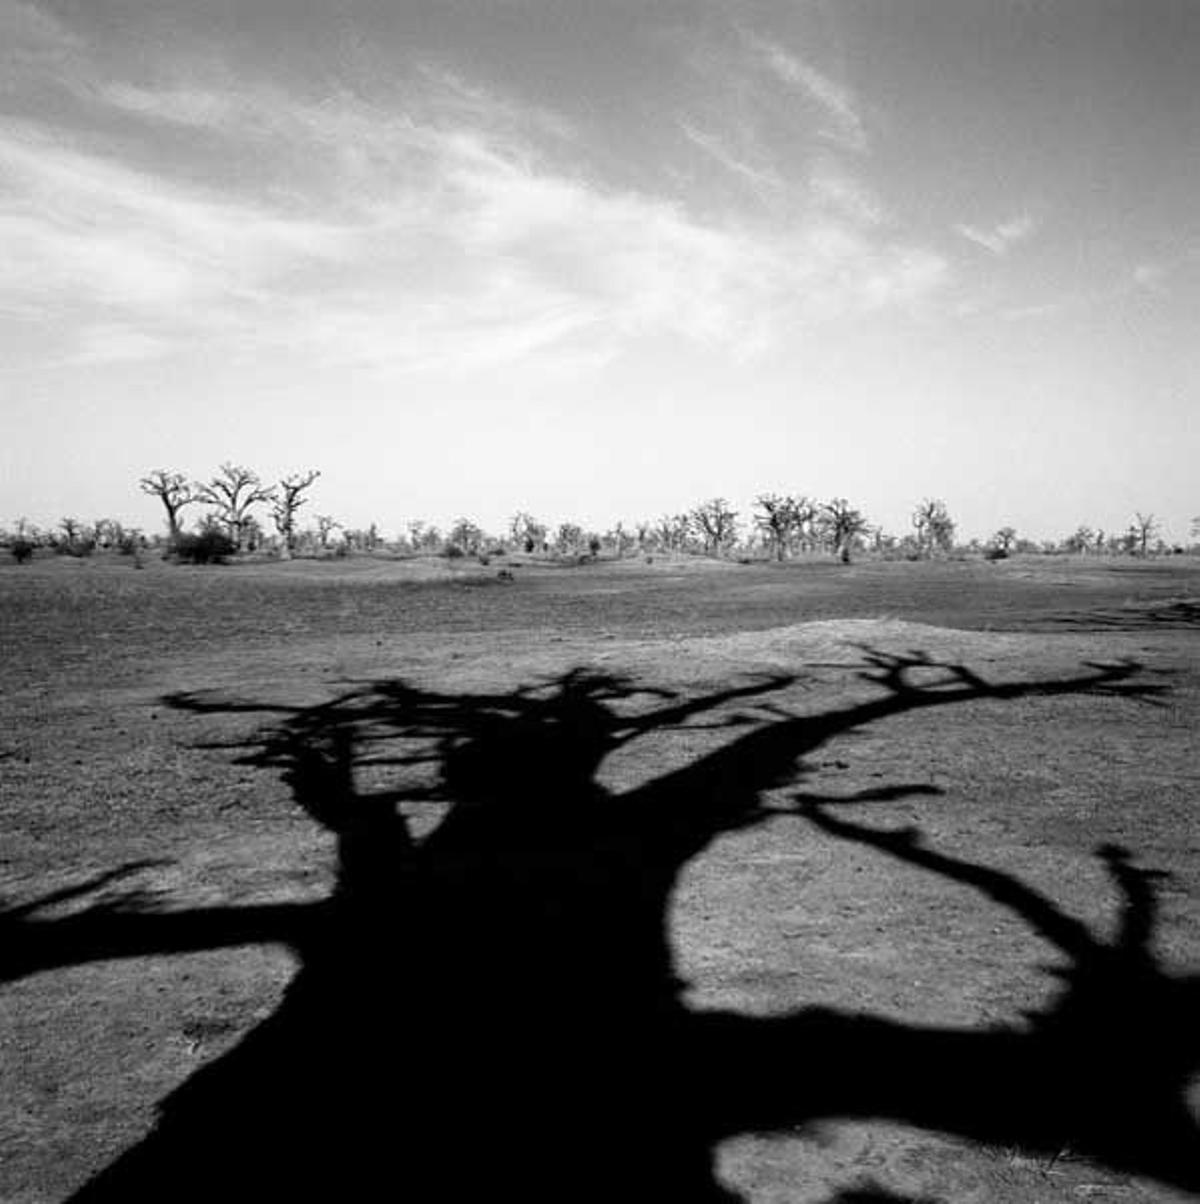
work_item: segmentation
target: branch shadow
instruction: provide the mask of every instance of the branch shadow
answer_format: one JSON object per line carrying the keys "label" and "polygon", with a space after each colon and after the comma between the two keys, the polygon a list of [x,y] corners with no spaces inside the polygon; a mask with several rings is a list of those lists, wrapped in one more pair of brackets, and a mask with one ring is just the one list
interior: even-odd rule
{"label": "branch shadow", "polygon": [[[1137,664],[1097,665],[1068,680],[991,684],[964,666],[863,648],[871,699],[818,714],[794,715],[778,702],[795,677],[759,677],[695,698],[644,689],[626,678],[582,670],[500,694],[441,694],[395,680],[358,683],[322,705],[296,709],[185,693],[169,700],[181,712],[261,715],[265,727],[230,750],[245,763],[281,770],[301,808],[338,840],[338,879],[330,897],[320,903],[157,912],[134,894],[61,918],[40,918],[37,904],[0,914],[0,980],[93,960],[277,941],[293,948],[301,966],[276,1012],[165,1100],[156,1130],[83,1187],[78,1201],[289,1197],[332,1192],[339,1198],[471,1199],[500,1189],[523,1200],[737,1200],[713,1172],[716,1144],[737,1133],[787,1131],[822,1118],[883,1117],[984,1141],[1057,1152],[1065,1145],[1106,1165],[1193,1189],[1200,1186],[1195,1125],[1183,1104],[1184,1087],[1200,1060],[1195,1023],[1200,987],[1159,969],[1148,947],[1155,921],[1154,875],[1118,848],[1101,851],[1125,904],[1119,935],[1109,944],[1012,876],[929,849],[915,829],[885,830],[843,818],[843,812],[930,789],[893,784],[842,801],[797,793],[783,808],[828,837],[860,844],[981,892],[1051,940],[1068,959],[1061,998],[1021,1029],[932,1029],[812,1006],[771,1020],[686,1007],[667,928],[672,895],[682,870],[716,838],[780,815],[767,793],[794,786],[806,757],[832,737],[907,711],[969,702],[1090,693],[1153,700],[1163,687],[1139,684]],[[616,793],[599,781],[604,760],[631,740],[697,726],[729,732],[719,747],[638,787]],[[841,1200],[896,1198],[869,1185]],[[430,807],[441,817],[427,832],[417,818]]]}
{"label": "branch shadow", "polygon": [[1200,601],[1192,599],[1178,599],[1171,601],[1164,601],[1129,604],[1123,607],[1089,611],[1075,611],[1050,617],[1045,624],[1049,630],[1068,629],[1133,633],[1175,632],[1200,629]]}

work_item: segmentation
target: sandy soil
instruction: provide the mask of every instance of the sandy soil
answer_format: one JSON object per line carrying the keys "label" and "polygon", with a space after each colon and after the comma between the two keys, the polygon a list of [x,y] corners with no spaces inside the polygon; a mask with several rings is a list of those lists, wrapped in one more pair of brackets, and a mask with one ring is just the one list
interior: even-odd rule
{"label": "sandy soil", "polygon": [[115,562],[0,571],[6,674],[0,701],[0,768],[5,822],[0,1011],[0,1197],[15,1204],[81,1198],[246,1198],[325,1184],[353,1199],[385,1172],[394,1195],[454,1199],[492,1189],[543,1199],[744,1199],[762,1202],[1184,1200],[1200,1189],[1195,1093],[1200,825],[1196,819],[1200,666],[1193,567],[1146,572],[1055,564],[751,567],[627,563],[568,571],[521,564],[511,585],[476,567],[419,569],[367,562],[135,572]]}

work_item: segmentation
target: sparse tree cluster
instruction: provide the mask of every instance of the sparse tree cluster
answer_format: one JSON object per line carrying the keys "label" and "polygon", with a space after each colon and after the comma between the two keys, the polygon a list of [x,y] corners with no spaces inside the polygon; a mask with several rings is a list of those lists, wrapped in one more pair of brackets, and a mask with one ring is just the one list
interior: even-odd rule
{"label": "sparse tree cluster", "polygon": [[[746,527],[725,497],[712,497],[688,510],[630,524],[619,522],[600,534],[567,520],[553,527],[523,509],[512,516],[503,535],[491,536],[473,518],[461,517],[445,532],[422,520],[410,520],[393,540],[386,538],[375,522],[364,528],[347,528],[330,514],[315,514],[310,527],[300,527],[300,516],[321,473],[315,469],[290,473],[269,485],[252,468],[229,461],[206,481],[189,480],[183,473],[158,467],[137,481],[141,491],[162,503],[166,521],[165,552],[179,558],[182,539],[203,538],[199,557],[214,560],[242,552],[269,551],[284,559],[298,555],[341,556],[353,553],[487,558],[497,553],[586,558],[661,553],[786,560],[798,554],[829,553],[848,563],[856,553],[915,560],[952,553],[1000,560],[1015,553],[1150,556],[1185,550],[1165,543],[1155,514],[1137,512],[1125,530],[1110,534],[1084,524],[1060,541],[1022,539],[1014,526],[1002,526],[987,540],[955,545],[957,527],[944,500],[926,497],[912,511],[912,532],[898,537],[869,522],[864,513],[841,496],[823,502],[803,494],[759,493]],[[91,522],[65,515],[53,529],[40,530],[22,517],[11,530],[0,528],[0,544],[21,564],[42,548],[78,558],[107,549],[134,555],[151,544],[141,531],[106,517]],[[1193,551],[1200,551],[1200,518],[1192,522]],[[184,515],[198,509],[191,536],[184,530]],[[264,530],[265,511],[271,516],[275,534]]]}
{"label": "sparse tree cluster", "polygon": [[[204,482],[188,480],[181,472],[158,468],[139,480],[141,491],[160,500],[166,513],[168,552],[175,552],[183,534],[181,514],[189,505],[208,508],[198,523],[198,535],[217,530],[225,535],[235,552],[258,549],[265,541],[264,528],[253,510],[257,506],[269,506],[279,538],[278,552],[283,558],[295,555],[299,539],[295,518],[299,510],[307,501],[306,493],[320,475],[318,469],[286,475],[275,485],[266,485],[254,469],[226,461],[211,478]],[[322,547],[326,543],[331,526],[325,526],[319,537]]]}

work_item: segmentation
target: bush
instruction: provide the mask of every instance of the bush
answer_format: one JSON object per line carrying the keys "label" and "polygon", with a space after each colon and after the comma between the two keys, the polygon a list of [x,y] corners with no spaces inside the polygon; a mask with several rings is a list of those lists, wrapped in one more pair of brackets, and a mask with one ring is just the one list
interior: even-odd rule
{"label": "bush", "polygon": [[183,534],[177,537],[172,550],[173,557],[178,563],[201,564],[218,564],[225,563],[228,557],[236,552],[236,546],[232,539],[223,532],[215,530],[207,530],[196,534]]}
{"label": "bush", "polygon": [[90,557],[96,549],[96,542],[88,537],[71,541],[60,541],[55,546],[56,554],[77,558],[83,558]]}
{"label": "bush", "polygon": [[451,543],[445,547],[443,554],[447,559],[455,559],[462,558],[465,554],[464,549],[457,544]]}
{"label": "bush", "polygon": [[998,547],[989,547],[984,550],[984,559],[988,561],[997,561],[1007,559],[1009,554],[1005,549]]}
{"label": "bush", "polygon": [[36,546],[33,542],[22,537],[17,537],[9,545],[9,550],[18,564],[23,564],[32,559]]}

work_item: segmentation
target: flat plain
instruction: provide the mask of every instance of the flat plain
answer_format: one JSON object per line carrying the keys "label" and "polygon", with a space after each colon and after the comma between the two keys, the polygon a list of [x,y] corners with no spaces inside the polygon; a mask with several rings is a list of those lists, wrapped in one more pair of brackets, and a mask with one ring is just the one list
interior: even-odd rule
{"label": "flat plain", "polygon": [[1183,1200],[1200,1191],[1197,1105],[1200,932],[1200,561],[1019,557],[1003,562],[739,564],[663,557],[565,566],[516,559],[483,566],[367,558],[195,568],[99,557],[0,566],[0,1041],[0,1198],[13,1204],[70,1199],[285,1198],[324,1189],[340,1198],[469,1199],[485,1193],[546,1200],[960,1201]]}

